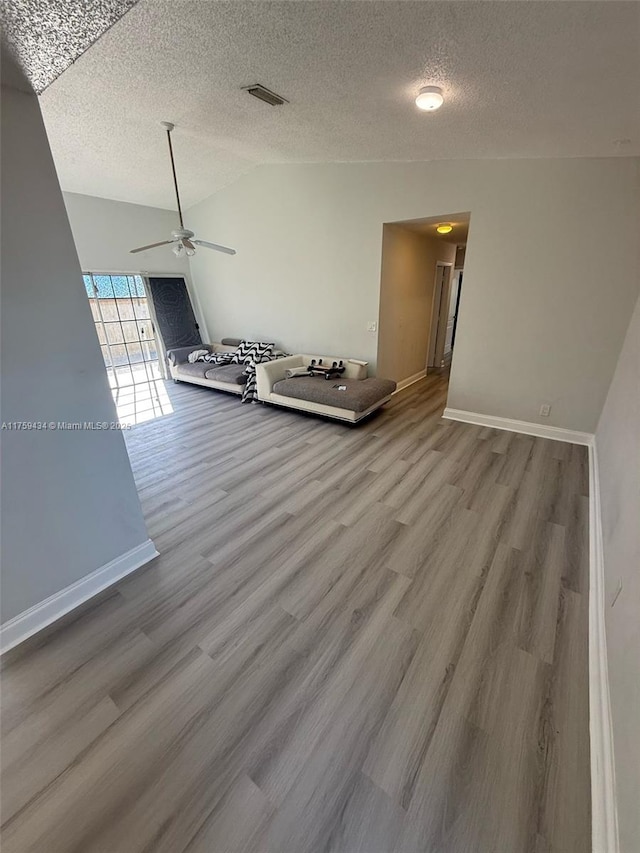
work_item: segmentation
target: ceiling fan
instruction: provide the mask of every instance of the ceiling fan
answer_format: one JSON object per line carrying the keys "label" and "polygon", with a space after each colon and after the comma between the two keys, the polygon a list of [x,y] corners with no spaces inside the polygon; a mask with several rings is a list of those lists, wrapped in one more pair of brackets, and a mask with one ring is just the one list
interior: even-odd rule
{"label": "ceiling fan", "polygon": [[166,129],[170,156],[180,224],[180,228],[171,232],[171,239],[158,242],[133,249],[129,253],[136,253],[164,245],[174,245],[172,252],[179,257],[184,254],[192,257],[195,253],[195,246],[201,246],[232,255],[236,255],[236,250],[231,248],[203,240],[195,239],[194,232],[185,228],[184,226],[171,139],[171,133],[174,128],[174,123],[162,121],[162,126]]}

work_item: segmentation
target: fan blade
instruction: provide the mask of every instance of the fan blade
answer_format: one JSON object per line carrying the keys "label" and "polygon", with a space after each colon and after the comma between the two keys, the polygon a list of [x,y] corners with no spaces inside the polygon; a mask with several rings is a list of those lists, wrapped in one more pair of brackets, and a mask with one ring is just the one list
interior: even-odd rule
{"label": "fan blade", "polygon": [[187,238],[183,238],[182,242],[184,246],[195,251],[195,248],[192,242]]}
{"label": "fan blade", "polygon": [[152,244],[151,244],[131,250],[130,249],[130,253],[136,253],[150,249],[160,246],[167,245],[175,242],[171,240],[166,240]]}
{"label": "fan blade", "polygon": [[228,247],[202,240],[194,239],[192,242],[197,245],[202,246],[218,251],[232,255],[236,255],[236,250]]}

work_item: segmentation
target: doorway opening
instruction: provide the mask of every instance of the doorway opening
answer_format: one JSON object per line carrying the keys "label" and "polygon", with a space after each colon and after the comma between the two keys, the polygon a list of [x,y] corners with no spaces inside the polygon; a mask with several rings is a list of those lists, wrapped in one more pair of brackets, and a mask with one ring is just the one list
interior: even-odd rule
{"label": "doorway opening", "polygon": [[[471,214],[467,212],[383,224],[378,350],[378,375],[393,378],[401,389],[423,378],[427,372],[439,372],[447,376],[455,346],[462,291],[462,275]],[[438,230],[445,222],[450,228]]]}
{"label": "doorway opening", "polygon": [[162,377],[157,342],[144,280],[141,275],[131,274],[118,275],[85,273],[83,277],[106,370],[120,423],[135,424],[173,412]]}

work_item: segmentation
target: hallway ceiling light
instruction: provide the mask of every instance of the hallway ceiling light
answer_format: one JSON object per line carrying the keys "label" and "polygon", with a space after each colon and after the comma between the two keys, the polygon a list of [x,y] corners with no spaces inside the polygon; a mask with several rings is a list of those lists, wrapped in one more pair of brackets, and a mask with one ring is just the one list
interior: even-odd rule
{"label": "hallway ceiling light", "polygon": [[453,225],[449,223],[441,223],[436,227],[437,232],[441,234],[446,234],[450,233],[453,229]]}
{"label": "hallway ceiling light", "polygon": [[436,86],[427,86],[420,89],[420,91],[415,101],[418,108],[425,111],[432,111],[437,109],[443,104],[444,100],[442,89]]}

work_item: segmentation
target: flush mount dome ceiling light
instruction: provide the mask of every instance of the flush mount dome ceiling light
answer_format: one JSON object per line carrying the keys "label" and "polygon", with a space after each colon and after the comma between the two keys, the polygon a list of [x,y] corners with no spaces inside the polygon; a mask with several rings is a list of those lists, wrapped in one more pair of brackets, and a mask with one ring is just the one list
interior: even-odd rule
{"label": "flush mount dome ceiling light", "polygon": [[421,89],[415,101],[418,108],[425,111],[431,111],[436,110],[443,105],[444,99],[442,89],[436,86],[426,86]]}
{"label": "flush mount dome ceiling light", "polygon": [[436,227],[437,232],[441,234],[446,234],[450,233],[453,229],[453,225],[449,223],[441,223]]}

